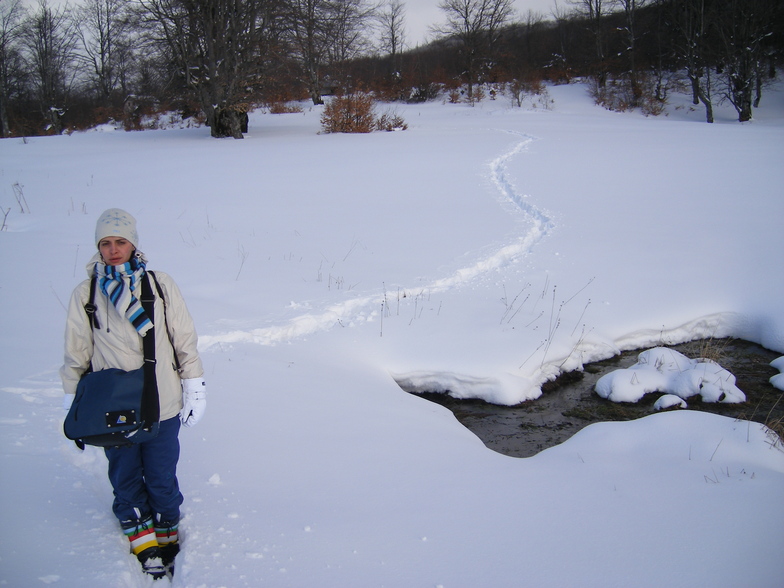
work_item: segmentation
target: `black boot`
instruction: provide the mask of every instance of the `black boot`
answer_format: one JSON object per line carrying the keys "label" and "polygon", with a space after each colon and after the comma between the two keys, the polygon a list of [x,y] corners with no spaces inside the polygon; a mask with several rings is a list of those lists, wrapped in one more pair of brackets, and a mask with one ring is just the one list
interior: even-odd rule
{"label": "black boot", "polygon": [[174,576],[175,562],[175,558],[180,549],[178,541],[161,545],[159,549],[162,564],[169,578]]}
{"label": "black boot", "polygon": [[155,580],[163,578],[166,576],[166,569],[163,564],[161,550],[158,546],[154,547],[150,547],[137,554],[137,557],[142,566],[142,570],[147,574],[153,577]]}

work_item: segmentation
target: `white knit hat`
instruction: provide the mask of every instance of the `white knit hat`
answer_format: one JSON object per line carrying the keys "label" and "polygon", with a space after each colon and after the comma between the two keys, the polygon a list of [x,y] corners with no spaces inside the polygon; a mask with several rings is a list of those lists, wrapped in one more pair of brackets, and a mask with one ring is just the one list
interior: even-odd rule
{"label": "white knit hat", "polygon": [[95,236],[97,246],[104,237],[121,237],[131,242],[137,250],[139,240],[136,228],[136,219],[126,211],[116,208],[106,210],[102,213],[97,222]]}

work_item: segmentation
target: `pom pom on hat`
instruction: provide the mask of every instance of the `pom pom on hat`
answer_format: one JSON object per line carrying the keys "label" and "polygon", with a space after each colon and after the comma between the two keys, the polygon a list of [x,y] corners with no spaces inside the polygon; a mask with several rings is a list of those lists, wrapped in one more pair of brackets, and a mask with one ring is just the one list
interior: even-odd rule
{"label": "pom pom on hat", "polygon": [[136,219],[126,211],[116,208],[106,210],[102,213],[97,222],[95,236],[97,246],[104,237],[120,237],[126,239],[132,243],[134,247],[138,249],[138,244],[139,240],[136,225]]}

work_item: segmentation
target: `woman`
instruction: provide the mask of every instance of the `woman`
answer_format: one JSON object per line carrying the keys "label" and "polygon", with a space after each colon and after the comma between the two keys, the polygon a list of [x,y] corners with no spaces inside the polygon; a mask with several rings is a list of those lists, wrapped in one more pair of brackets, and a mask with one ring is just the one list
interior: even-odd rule
{"label": "woman", "polygon": [[[97,220],[95,239],[98,251],[87,265],[88,278],[75,289],[69,304],[65,336],[65,361],[60,371],[65,394],[64,407],[71,407],[80,377],[90,368],[95,371],[111,368],[131,371],[143,365],[143,337],[149,332],[154,333],[156,352],[156,372],[160,409],[160,431],[154,439],[130,446],[107,448],[108,474],[114,490],[113,510],[144,571],[157,579],[174,572],[174,557],[179,553],[178,526],[183,498],[176,477],[176,468],[179,457],[178,432],[181,424],[187,427],[196,424],[205,412],[206,397],[202,366],[197,349],[197,337],[192,320],[178,287],[167,274],[156,271],[148,275],[155,297],[153,309],[154,326],[140,304],[142,280],[146,272],[146,258],[138,249],[137,221],[128,213],[119,209],[108,209]],[[91,281],[97,279],[94,291],[95,322],[91,321],[84,308],[90,300]]]}

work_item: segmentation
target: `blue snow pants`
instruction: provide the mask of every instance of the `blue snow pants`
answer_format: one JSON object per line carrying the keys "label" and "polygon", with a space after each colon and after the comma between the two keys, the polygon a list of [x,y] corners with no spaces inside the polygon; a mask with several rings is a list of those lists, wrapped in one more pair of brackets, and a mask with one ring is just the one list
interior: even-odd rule
{"label": "blue snow pants", "polygon": [[183,501],[176,475],[176,471],[180,450],[178,435],[180,427],[179,416],[160,422],[159,433],[155,438],[145,442],[129,446],[106,448],[105,453],[109,461],[108,472],[109,478],[114,490],[113,512],[122,525],[147,519],[152,516],[161,521],[175,522],[179,520],[179,507]]}

